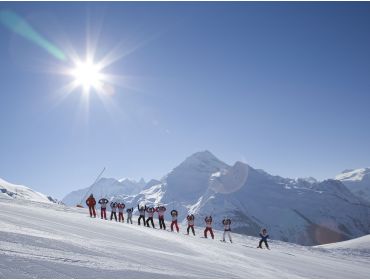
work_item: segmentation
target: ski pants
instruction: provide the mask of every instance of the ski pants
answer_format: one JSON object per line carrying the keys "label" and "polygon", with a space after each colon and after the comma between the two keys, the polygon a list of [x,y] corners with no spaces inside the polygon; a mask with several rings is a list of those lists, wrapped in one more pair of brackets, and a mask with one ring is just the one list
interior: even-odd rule
{"label": "ski pants", "polygon": [[161,229],[162,229],[166,230],[166,226],[164,221],[164,217],[159,217],[160,230]]}
{"label": "ski pants", "polygon": [[149,222],[150,221],[153,228],[155,228],[154,224],[153,217],[148,217],[146,221],[146,226],[149,227],[150,227]]}
{"label": "ski pants", "polygon": [[127,223],[129,223],[129,220],[132,225],[132,218],[133,217],[129,216],[127,218]]}
{"label": "ski pants", "polygon": [[93,206],[89,206],[89,209],[90,217],[94,216],[95,218],[96,216],[95,207]]}
{"label": "ski pants", "polygon": [[187,230],[187,234],[189,234],[189,231],[191,227],[194,237],[195,235],[194,225],[188,225]]}
{"label": "ski pants", "polygon": [[111,212],[110,220],[114,219],[113,218],[114,215],[115,221],[117,221],[117,217],[116,212]]}
{"label": "ski pants", "polygon": [[228,236],[231,243],[232,241],[231,235],[229,230],[224,230],[223,237],[223,241],[225,241],[226,233]]}
{"label": "ski pants", "polygon": [[267,241],[268,240],[265,240],[261,239],[259,243],[259,244],[258,248],[262,248],[262,243],[264,243],[267,249],[268,248],[269,248]]}
{"label": "ski pants", "polygon": [[104,219],[102,218],[106,219],[106,208],[101,208],[101,219]]}
{"label": "ski pants", "polygon": [[123,213],[119,212],[119,222],[122,222],[120,221],[124,222],[124,218]]}
{"label": "ski pants", "polygon": [[207,232],[209,231],[211,235],[212,239],[214,239],[214,235],[211,227],[206,227],[206,229],[204,231],[204,237],[207,238]]}
{"label": "ski pants", "polygon": [[177,222],[177,220],[173,221],[172,220],[171,227],[171,231],[173,231],[173,228],[175,225],[177,232],[179,232],[179,228]]}
{"label": "ski pants", "polygon": [[142,224],[140,222],[141,218],[143,221],[144,227],[145,225],[145,216],[141,215],[140,215],[138,219],[138,225]]}

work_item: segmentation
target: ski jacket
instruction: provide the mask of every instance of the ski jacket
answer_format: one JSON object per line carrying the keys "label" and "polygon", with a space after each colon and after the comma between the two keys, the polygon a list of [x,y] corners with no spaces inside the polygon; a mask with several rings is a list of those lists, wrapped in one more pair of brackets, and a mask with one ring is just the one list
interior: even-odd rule
{"label": "ski jacket", "polygon": [[212,226],[212,217],[210,216],[205,218],[206,227],[211,228]]}
{"label": "ski jacket", "polygon": [[139,207],[139,205],[137,206],[138,208],[139,214],[140,216],[144,216],[145,218],[145,213],[147,208],[145,204],[145,207]]}
{"label": "ski jacket", "polygon": [[89,196],[91,197],[87,198],[86,202],[87,206],[91,207],[96,205],[96,201],[94,197],[93,196]]}
{"label": "ski jacket", "polygon": [[222,222],[222,223],[224,226],[224,231],[231,231],[231,220],[229,219],[224,219]]}
{"label": "ski jacket", "polygon": [[119,213],[123,213],[124,207],[125,209],[125,204],[124,203],[120,203],[117,205]]}
{"label": "ski jacket", "polygon": [[111,202],[110,206],[112,210],[112,212],[116,212],[117,204],[116,202]]}
{"label": "ski jacket", "polygon": [[176,210],[172,210],[171,213],[172,221],[177,221],[178,213]]}
{"label": "ski jacket", "polygon": [[146,210],[147,214],[148,212],[148,217],[153,218],[154,214],[156,211],[156,209],[152,207],[148,207]]}
{"label": "ski jacket", "polygon": [[194,215],[188,215],[187,218],[188,226],[194,226]]}
{"label": "ski jacket", "polygon": [[105,198],[103,198],[98,201],[98,202],[101,206],[102,209],[105,209],[106,208],[109,201]]}
{"label": "ski jacket", "polygon": [[267,238],[269,238],[269,236],[266,232],[266,234],[260,233],[260,238],[261,236],[262,241],[267,241]]}
{"label": "ski jacket", "polygon": [[166,209],[163,205],[162,207],[158,207],[156,210],[158,213],[159,218],[163,218],[165,213]]}

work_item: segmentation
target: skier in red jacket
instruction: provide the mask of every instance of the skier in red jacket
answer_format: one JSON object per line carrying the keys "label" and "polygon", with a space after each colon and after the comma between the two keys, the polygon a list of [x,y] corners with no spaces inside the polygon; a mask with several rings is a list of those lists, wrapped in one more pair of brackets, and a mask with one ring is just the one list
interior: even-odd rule
{"label": "skier in red jacket", "polygon": [[173,231],[173,227],[175,226],[178,233],[179,231],[179,229],[177,221],[178,214],[177,210],[172,210],[171,213],[172,220],[171,227],[171,231]]}
{"label": "skier in red jacket", "polygon": [[93,198],[93,194],[92,194],[87,198],[86,203],[89,208],[90,217],[94,216],[94,218],[96,218],[96,214],[95,209],[96,201],[94,197]]}
{"label": "skier in red jacket", "polygon": [[124,222],[124,218],[123,211],[125,207],[125,204],[123,203],[118,203],[117,206],[119,214],[119,218],[118,219],[120,223],[121,221]]}
{"label": "skier in red jacket", "polygon": [[192,229],[193,234],[195,237],[194,223],[194,219],[195,219],[193,214],[189,215],[187,217],[188,226],[187,229],[187,235],[189,235],[189,230]]}
{"label": "skier in red jacket", "polygon": [[151,227],[150,226],[149,222],[151,222],[152,227],[155,228],[154,222],[153,219],[154,214],[156,211],[157,210],[153,207],[147,207],[146,212],[148,213],[148,217],[146,221],[146,223],[145,221],[147,227]]}
{"label": "skier in red jacket", "polygon": [[164,206],[159,206],[159,208],[158,206],[156,210],[158,213],[159,222],[160,226],[160,229],[162,229],[166,230],[166,226],[164,220],[164,216],[166,209]]}
{"label": "skier in red jacket", "polygon": [[207,232],[209,231],[211,235],[212,239],[214,239],[214,235],[212,229],[212,218],[210,215],[208,218],[208,215],[205,219],[206,227],[204,231],[204,237],[207,238]]}

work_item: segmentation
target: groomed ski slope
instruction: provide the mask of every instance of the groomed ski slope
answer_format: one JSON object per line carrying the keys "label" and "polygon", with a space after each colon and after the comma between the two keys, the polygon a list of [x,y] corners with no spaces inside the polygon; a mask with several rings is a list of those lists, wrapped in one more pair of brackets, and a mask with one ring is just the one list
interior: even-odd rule
{"label": "groomed ski slope", "polygon": [[216,232],[215,240],[200,238],[202,227],[197,227],[196,237],[183,235],[185,227],[180,228],[180,234],[137,226],[135,216],[133,225],[123,224],[88,217],[87,209],[72,208],[54,204],[49,204],[15,199],[11,200],[0,198],[0,278],[302,278],[368,278],[370,274],[370,255],[365,253],[357,254],[343,254],[337,251],[321,247],[307,247],[276,241],[270,241],[272,251],[256,249],[258,239],[241,235],[233,234],[234,244],[220,242],[222,232]]}

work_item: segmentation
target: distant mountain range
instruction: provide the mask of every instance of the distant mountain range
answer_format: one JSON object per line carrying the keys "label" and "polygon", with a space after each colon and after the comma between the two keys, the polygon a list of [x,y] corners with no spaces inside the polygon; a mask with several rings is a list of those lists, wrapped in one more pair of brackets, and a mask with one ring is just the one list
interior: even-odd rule
{"label": "distant mountain range", "polygon": [[356,195],[370,202],[370,168],[362,168],[360,169],[345,170],[340,174],[335,177],[335,179],[340,181],[352,192]]}
{"label": "distant mountain range", "polygon": [[117,180],[113,178],[102,178],[90,187],[71,192],[63,198],[62,202],[67,205],[74,206],[82,202],[85,206],[85,198],[92,193],[98,197],[106,197],[112,199],[118,196],[123,194],[128,195],[134,195],[139,193],[146,186],[146,182],[143,179],[138,182],[133,180],[125,179]]}
{"label": "distant mountain range", "polygon": [[245,163],[236,162],[232,167],[221,161],[208,151],[194,153],[160,180],[143,181],[121,180],[103,178],[91,187],[76,191],[69,194],[62,200],[65,204],[73,206],[84,200],[88,194],[92,193],[98,198],[104,196],[112,200],[123,200],[129,206],[135,206],[139,203],[155,206],[161,204],[166,205],[169,211],[176,208],[179,212],[179,217],[183,222],[188,213],[196,214],[196,226],[203,226],[203,220],[206,215],[213,215],[216,228],[221,228],[221,220],[225,217],[232,218],[232,227],[234,231],[251,235],[257,235],[261,228],[265,227],[269,229],[273,238],[305,245],[313,245],[346,240],[370,233],[370,202],[365,200],[370,188],[366,183],[369,177],[368,169],[357,171],[353,170],[344,172],[336,177],[337,180],[327,180],[319,182],[313,178],[299,179],[284,178],[279,176],[273,176],[262,170],[253,168]]}

